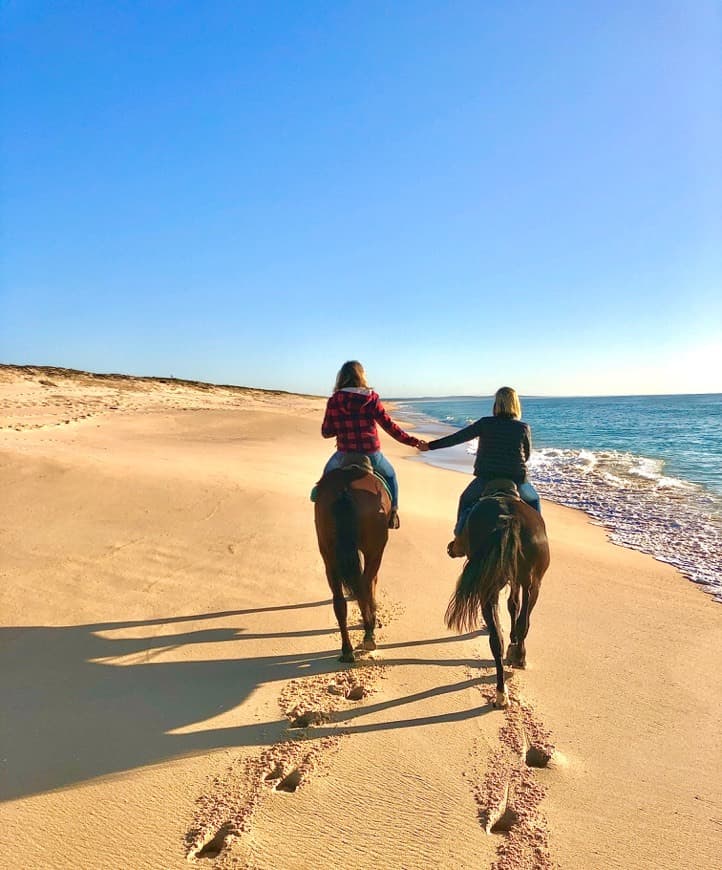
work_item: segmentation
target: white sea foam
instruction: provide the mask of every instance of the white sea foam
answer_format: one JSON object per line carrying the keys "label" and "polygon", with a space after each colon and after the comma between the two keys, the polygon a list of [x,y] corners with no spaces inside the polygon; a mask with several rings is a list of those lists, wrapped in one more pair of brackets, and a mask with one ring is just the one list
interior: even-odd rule
{"label": "white sea foam", "polygon": [[[722,601],[722,498],[693,483],[665,475],[662,463],[623,453],[552,448],[534,450],[529,463],[529,476],[544,499],[583,510],[598,525],[603,526],[612,542],[652,555],[659,561],[672,565],[691,580],[704,586],[717,600]],[[423,461],[468,473],[472,472],[469,450],[462,446],[437,453],[422,453]]]}
{"label": "white sea foam", "polygon": [[718,599],[722,601],[722,500],[698,485],[665,475],[662,461],[614,451],[599,452],[590,459],[590,451],[550,449],[541,449],[534,452],[529,463],[529,475],[542,496],[558,503],[581,509],[607,529],[610,539],[616,543],[651,554],[660,561],[673,565],[693,581],[706,585]]}
{"label": "white sea foam", "polygon": [[[707,474],[707,487],[665,473],[664,461],[635,452],[547,447],[534,449],[529,466],[529,476],[543,498],[585,511],[595,523],[605,528],[611,541],[649,554],[662,562],[669,563],[722,601],[722,493],[716,483],[719,472],[713,454],[695,454],[695,469]],[[471,474],[478,442],[474,441],[441,451],[421,454],[420,461]],[[425,434],[448,435],[453,428],[415,409],[404,407],[404,420],[408,411]],[[448,415],[445,420],[463,426],[463,417]],[[691,435],[685,430],[688,447],[692,444]],[[625,409],[623,423],[630,410]]]}

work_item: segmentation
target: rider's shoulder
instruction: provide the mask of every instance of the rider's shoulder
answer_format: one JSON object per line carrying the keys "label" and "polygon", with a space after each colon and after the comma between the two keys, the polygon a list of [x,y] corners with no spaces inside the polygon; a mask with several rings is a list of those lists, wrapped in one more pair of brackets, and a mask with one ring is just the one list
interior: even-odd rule
{"label": "rider's shoulder", "polygon": [[486,426],[486,425],[495,426],[500,426],[504,428],[512,427],[518,429],[530,431],[530,427],[528,423],[520,419],[508,416],[488,416],[480,419],[477,423],[477,425]]}
{"label": "rider's shoulder", "polygon": [[377,392],[370,388],[364,387],[346,387],[335,392],[331,398],[337,404],[343,408],[357,411],[361,409],[375,408],[380,405],[379,397]]}

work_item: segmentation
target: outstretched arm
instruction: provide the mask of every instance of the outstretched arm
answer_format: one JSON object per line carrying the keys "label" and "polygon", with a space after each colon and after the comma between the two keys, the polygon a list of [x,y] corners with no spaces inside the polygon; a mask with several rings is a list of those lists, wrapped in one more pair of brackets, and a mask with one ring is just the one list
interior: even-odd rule
{"label": "outstretched arm", "polygon": [[374,417],[384,430],[396,440],[409,446],[416,447],[420,444],[420,440],[408,434],[395,423],[388,414],[379,399],[376,405]]}
{"label": "outstretched arm", "polygon": [[442,438],[431,441],[428,445],[429,450],[441,449],[464,443],[478,436],[481,428],[480,421],[476,422],[456,432]]}

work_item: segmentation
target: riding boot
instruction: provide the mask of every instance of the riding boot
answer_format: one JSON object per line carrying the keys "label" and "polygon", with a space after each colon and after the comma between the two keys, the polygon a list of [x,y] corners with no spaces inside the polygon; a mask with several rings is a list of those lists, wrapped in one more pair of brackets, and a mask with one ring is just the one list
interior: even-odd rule
{"label": "riding boot", "polygon": [[452,558],[460,558],[466,556],[465,548],[461,536],[456,535],[452,541],[451,540],[447,546],[447,554]]}
{"label": "riding boot", "polygon": [[398,529],[400,526],[400,521],[397,508],[391,508],[389,515],[388,521],[388,525],[389,529]]}

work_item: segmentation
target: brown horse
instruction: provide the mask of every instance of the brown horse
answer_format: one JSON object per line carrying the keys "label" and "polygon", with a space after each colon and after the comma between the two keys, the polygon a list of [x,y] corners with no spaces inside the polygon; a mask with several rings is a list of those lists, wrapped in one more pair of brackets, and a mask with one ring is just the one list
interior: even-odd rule
{"label": "brown horse", "polygon": [[507,707],[509,702],[502,663],[504,642],[498,614],[498,600],[501,590],[509,583],[508,609],[511,619],[511,632],[507,663],[519,668],[526,667],[526,640],[531,612],[537,600],[542,578],[550,563],[549,548],[544,521],[539,513],[520,499],[514,483],[507,480],[493,480],[485,487],[481,500],[475,505],[460,536],[468,558],[446,612],[446,624],[460,632],[476,629],[482,613],[489,631],[489,643],[496,667],[496,707]]}
{"label": "brown horse", "polygon": [[[388,525],[391,502],[384,484],[372,473],[369,460],[366,464],[352,465],[327,472],[318,483],[315,505],[315,520],[319,549],[324,562],[328,582],[333,596],[333,607],[341,631],[342,643],[340,661],[353,662],[355,658],[347,627],[347,603],[344,590],[358,602],[364,625],[363,649],[375,650],[376,605],[375,594],[378,574],[388,537]],[[359,554],[363,554],[363,568]]]}

